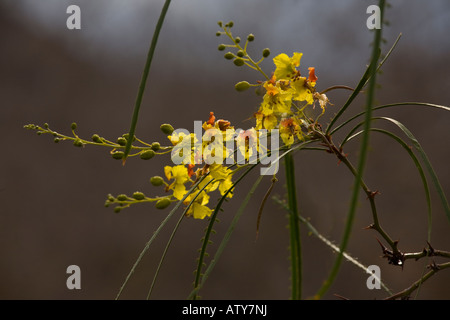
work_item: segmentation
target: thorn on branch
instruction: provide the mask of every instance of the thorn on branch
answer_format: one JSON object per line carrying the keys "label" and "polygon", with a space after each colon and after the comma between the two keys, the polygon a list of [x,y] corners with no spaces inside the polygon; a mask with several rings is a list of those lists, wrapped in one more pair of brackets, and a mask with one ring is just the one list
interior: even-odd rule
{"label": "thorn on branch", "polygon": [[433,256],[435,254],[435,250],[434,249],[428,241],[427,240],[428,247],[427,256]]}
{"label": "thorn on branch", "polygon": [[395,251],[390,250],[382,244],[380,240],[376,238],[382,249],[383,255],[382,257],[387,259],[389,264],[395,265],[397,266],[401,266],[403,270],[405,258],[404,259],[404,254],[400,252],[397,248],[398,241],[394,242]]}
{"label": "thorn on branch", "polygon": [[369,225],[367,225],[369,226],[362,228],[366,230],[375,229],[375,224],[373,223]]}
{"label": "thorn on branch", "polygon": [[440,267],[436,264],[434,260],[427,266],[427,267],[432,270],[436,272],[440,270]]}
{"label": "thorn on branch", "polygon": [[378,190],[374,191],[368,191],[368,194],[367,199],[374,199],[376,195],[380,195],[378,194],[382,195],[381,194]]}

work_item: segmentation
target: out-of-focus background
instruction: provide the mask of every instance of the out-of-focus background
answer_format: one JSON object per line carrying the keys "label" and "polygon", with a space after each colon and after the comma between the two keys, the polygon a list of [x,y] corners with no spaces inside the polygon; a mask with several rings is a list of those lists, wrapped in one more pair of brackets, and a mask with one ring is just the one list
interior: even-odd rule
{"label": "out-of-focus background", "polygon": [[[136,95],[148,47],[164,1],[127,0],[66,1],[58,0],[0,0],[0,133],[2,149],[0,160],[0,299],[113,299],[143,247],[170,210],[158,211],[152,206],[138,205],[116,214],[104,205],[107,194],[132,193],[137,190],[156,195],[162,191],[149,183],[150,176],[163,175],[162,169],[168,158],[155,158],[150,161],[130,158],[125,167],[109,156],[108,149],[96,147],[75,148],[69,142],[54,144],[50,136],[39,136],[22,128],[27,123],[49,123],[52,129],[69,134],[71,122],[78,122],[78,135],[87,138],[96,133],[113,140],[128,131]],[[194,120],[206,120],[210,111],[241,128],[251,127],[251,121],[246,121],[258,108],[261,99],[251,92],[239,93],[234,90],[235,82],[263,80],[257,72],[234,66],[216,47],[226,39],[216,37],[217,20],[234,20],[233,33],[244,39],[250,32],[256,36],[249,50],[257,59],[264,47],[270,47],[273,57],[280,53],[304,52],[300,69],[305,73],[310,66],[316,67],[319,90],[337,84],[355,87],[368,63],[374,34],[366,28],[366,8],[377,1],[250,0],[246,1],[172,1],[160,35],[137,128],[137,135],[144,140],[167,142],[158,125],[165,123],[192,130]],[[383,27],[385,52],[401,32],[403,36],[378,78],[377,103],[420,101],[450,106],[450,4],[447,0],[409,1],[392,0],[385,14],[390,25]],[[240,221],[222,257],[201,293],[204,299],[289,299],[289,272],[287,213],[271,200],[266,203],[257,242],[255,237],[257,209],[271,181],[268,177],[260,186]],[[427,232],[426,203],[419,175],[407,154],[401,147],[375,132],[371,137],[365,180],[371,188],[380,192],[377,202],[381,223],[404,251],[420,251],[426,246]],[[312,151],[296,153],[296,179],[301,213],[327,237],[338,244],[342,233],[353,182],[352,176],[333,156]],[[164,262],[152,299],[185,299],[191,290],[198,249],[207,220],[185,219]],[[450,152],[449,112],[419,107],[400,107],[376,112],[398,119],[414,133],[428,154],[446,193],[450,197],[450,172],[448,168]],[[389,265],[381,256],[376,233],[362,229],[371,223],[370,207],[362,194],[348,251],[366,265],[380,265],[382,279],[395,292],[406,288],[421,276],[430,260],[408,261],[403,269]],[[313,296],[328,274],[335,255],[303,226],[304,297]],[[122,295],[123,299],[145,299],[166,242],[175,223],[174,218],[161,233],[145,256]],[[377,299],[387,296],[382,290],[367,290],[367,275],[352,264],[344,262],[340,274],[325,298],[336,299],[337,294],[353,299]],[[237,188],[235,197],[225,205],[210,250],[212,254],[257,175],[253,175]],[[433,187],[433,243],[434,248],[450,250],[450,226]],[[450,299],[450,272],[444,270],[422,285],[417,299]],[[323,119],[326,124],[349,95],[349,91],[335,91],[327,94],[332,103]],[[81,30],[68,30],[66,9],[71,3],[81,7]],[[73,263],[81,268],[81,290],[68,290],[66,268]],[[356,163],[359,140],[347,145],[350,160]],[[344,118],[363,109],[365,99],[362,94]],[[285,196],[283,170],[273,195]],[[272,59],[266,59],[262,66],[269,74],[273,68]],[[377,126],[400,132],[391,126],[377,121]],[[335,140],[343,139],[343,134],[336,134]]]}

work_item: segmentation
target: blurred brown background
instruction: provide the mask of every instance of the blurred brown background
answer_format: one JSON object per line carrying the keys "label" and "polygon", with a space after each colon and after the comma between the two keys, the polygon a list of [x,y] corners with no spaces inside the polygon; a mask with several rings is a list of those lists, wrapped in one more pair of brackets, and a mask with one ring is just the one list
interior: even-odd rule
{"label": "blurred brown background", "polygon": [[[138,189],[147,194],[159,194],[160,190],[151,186],[147,179],[154,175],[162,175],[166,157],[145,161],[130,159],[125,167],[110,157],[107,149],[93,147],[75,148],[69,142],[54,144],[50,136],[39,136],[22,128],[24,124],[49,122],[51,129],[70,134],[70,124],[77,121],[79,135],[88,139],[95,132],[112,140],[128,131],[135,98],[148,47],[163,1],[112,1],[0,0],[0,136],[3,149],[0,161],[0,299],[113,299],[140,252],[169,210],[159,211],[150,206],[136,206],[116,214],[103,206],[107,194],[132,193]],[[194,120],[206,120],[210,110],[241,128],[250,126],[248,119],[258,107],[260,98],[250,92],[238,93],[232,88],[238,80],[254,82],[262,77],[248,69],[237,68],[215,48],[225,39],[215,37],[218,20],[235,20],[234,33],[245,39],[248,32],[257,36],[250,50],[256,58],[264,47],[271,47],[272,57],[279,53],[303,52],[301,71],[315,65],[320,90],[336,84],[355,86],[363,73],[370,54],[373,35],[366,27],[366,7],[376,1],[239,1],[172,1],[154,58],[136,134],[144,140],[167,142],[158,125],[169,121],[176,127],[192,129]],[[385,50],[390,47],[400,32],[404,35],[379,77],[378,103],[420,101],[450,106],[450,39],[450,4],[447,0],[416,1],[389,1],[392,6],[385,12],[390,25],[384,27]],[[227,248],[201,293],[204,299],[289,299],[288,234],[286,212],[270,200],[265,207],[258,239],[255,243],[256,217],[260,202],[269,185],[269,177],[261,185],[240,221]],[[373,133],[365,178],[370,187],[381,192],[377,203],[382,224],[404,251],[420,251],[426,244],[426,204],[419,175],[405,150],[385,137]],[[330,155],[314,152],[296,154],[298,194],[301,211],[324,235],[339,243],[348,207],[353,180],[348,170]],[[156,299],[185,299],[190,292],[200,240],[208,220],[185,219],[165,261],[152,297]],[[414,133],[428,154],[446,193],[450,197],[449,144],[450,113],[418,107],[402,107],[376,112],[399,119]],[[384,260],[374,232],[362,229],[372,221],[368,204],[362,195],[348,251],[366,265],[380,264],[382,278],[394,292],[404,289],[420,277],[429,260],[407,261],[404,270],[391,266]],[[304,297],[313,296],[325,278],[334,260],[334,254],[303,227]],[[123,295],[123,299],[145,299],[160,256],[175,222],[175,217],[158,237],[137,269]],[[382,290],[367,290],[367,275],[350,263],[344,262],[340,274],[325,298],[336,299],[334,293],[353,299],[375,299],[387,296]],[[450,226],[431,182],[434,212],[432,243],[435,248],[450,250]],[[426,282],[417,296],[421,299],[450,299],[450,273],[446,269]],[[226,204],[212,240],[218,244],[256,175],[239,186],[234,199]],[[68,290],[66,269],[71,263],[81,267],[81,290]],[[81,30],[68,30],[66,9],[72,3],[81,7]],[[322,119],[327,122],[350,94],[336,91],[328,95],[333,105]],[[350,159],[356,164],[359,141],[347,145]],[[285,195],[283,173],[280,169],[278,184],[272,194]],[[348,112],[347,116],[364,108],[363,94]],[[268,73],[274,68],[270,58],[262,65]],[[375,123],[380,127],[398,130],[383,123]]]}

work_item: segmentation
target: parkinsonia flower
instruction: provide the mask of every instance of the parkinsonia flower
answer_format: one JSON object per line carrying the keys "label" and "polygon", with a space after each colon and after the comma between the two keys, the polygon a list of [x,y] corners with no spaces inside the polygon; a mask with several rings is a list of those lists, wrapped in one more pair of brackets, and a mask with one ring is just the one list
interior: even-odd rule
{"label": "parkinsonia flower", "polygon": [[308,68],[308,77],[304,77],[298,69],[303,54],[295,51],[291,57],[284,53],[277,55],[273,60],[276,68],[271,77],[266,81],[262,83],[265,93],[261,104],[258,111],[254,114],[256,121],[256,130],[265,129],[270,130],[275,128],[279,128],[281,138],[285,145],[291,146],[294,142],[296,136],[300,141],[306,139],[302,130],[302,126],[307,128],[308,123],[312,121],[305,116],[304,111],[307,106],[314,106],[316,101],[318,101],[323,115],[326,106],[329,102],[325,94],[318,93],[315,88],[318,77],[316,76],[314,67]]}
{"label": "parkinsonia flower", "polygon": [[[186,209],[186,215],[199,219],[211,216],[212,211],[208,206],[213,192],[217,190],[221,197],[225,195],[229,198],[233,196],[233,174],[242,167],[259,162],[265,164],[277,158],[279,137],[288,148],[298,141],[307,140],[311,126],[316,121],[306,116],[304,111],[307,106],[321,105],[322,115],[329,101],[325,95],[316,91],[316,83],[318,79],[315,73],[315,68],[310,67],[308,75],[304,77],[299,69],[303,53],[295,52],[290,56],[282,52],[273,59],[275,69],[269,78],[258,65],[271,54],[269,49],[262,50],[262,58],[258,61],[253,60],[247,52],[247,45],[254,40],[254,35],[249,35],[245,44],[241,46],[239,37],[233,37],[230,30],[233,24],[226,24],[218,35],[226,35],[232,40],[232,44],[219,46],[219,51],[227,48],[236,49],[237,53],[227,52],[224,58],[232,60],[236,66],[247,66],[261,73],[267,80],[251,84],[245,80],[240,82],[234,86],[240,92],[256,86],[264,94],[258,110],[254,113],[255,123],[253,127],[247,130],[235,129],[228,120],[216,118],[215,112],[210,112],[209,117],[205,122],[194,121],[194,134],[182,129],[175,130],[170,124],[163,124],[160,128],[168,139],[167,147],[158,142],[148,143],[127,134],[118,137],[116,142],[108,140],[96,134],[92,135],[92,141],[81,139],[75,132],[77,127],[75,123],[71,126],[73,137],[63,135],[49,129],[47,124],[41,127],[32,124],[25,127],[36,130],[38,134],[47,133],[53,135],[55,142],[70,140],[79,148],[89,144],[111,148],[111,154],[114,159],[123,159],[124,155],[123,148],[132,140],[129,157],[137,156],[145,161],[157,156],[170,154],[174,165],[167,165],[162,169],[164,177],[156,176],[149,179],[154,186],[161,186],[164,192],[162,196],[149,197],[137,191],[130,196],[121,194],[116,197],[109,195],[105,205],[116,205],[114,210],[118,212],[134,203],[154,202],[157,209],[164,209],[174,202],[183,200],[185,206],[191,205]],[[267,139],[270,131],[271,152],[267,146]],[[277,173],[270,170],[271,175]]]}

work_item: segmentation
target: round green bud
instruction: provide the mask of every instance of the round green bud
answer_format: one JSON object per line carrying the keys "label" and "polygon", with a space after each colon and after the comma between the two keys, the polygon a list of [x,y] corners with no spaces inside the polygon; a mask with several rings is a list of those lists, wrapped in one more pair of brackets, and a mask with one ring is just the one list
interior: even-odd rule
{"label": "round green bud", "polygon": [[263,57],[266,58],[270,55],[270,50],[269,48],[265,48],[262,53]]}
{"label": "round green bud", "polygon": [[219,31],[217,32],[216,33],[217,38],[218,37],[221,36],[222,33]]}
{"label": "round green bud", "polygon": [[153,142],[151,146],[151,149],[155,151],[158,151],[160,148],[160,143],[158,142]]}
{"label": "round green bud", "polygon": [[121,194],[117,196],[117,200],[120,201],[124,201],[128,200],[128,199],[127,195],[123,194]]}
{"label": "round green bud", "polygon": [[155,153],[153,150],[148,150],[144,151],[144,152],[140,154],[140,158],[144,160],[148,160],[154,157]]}
{"label": "round green bud", "polygon": [[234,58],[234,54],[230,52],[227,52],[224,56],[225,59],[230,60]]}
{"label": "round green bud", "polygon": [[243,91],[244,91],[250,88],[250,84],[246,81],[240,81],[242,82],[238,82],[235,86],[235,89],[240,92]]}
{"label": "round green bud", "polygon": [[80,139],[76,139],[73,143],[74,146],[79,147],[83,147],[83,144],[81,140]]}
{"label": "round green bud", "polygon": [[241,42],[241,38],[240,37],[236,37],[235,40],[236,43],[240,43]]}
{"label": "round green bud", "polygon": [[101,143],[101,139],[99,135],[98,134],[94,134],[91,139],[95,142],[97,143]]}
{"label": "round green bud", "polygon": [[161,186],[164,182],[163,178],[159,176],[155,176],[150,178],[150,181],[153,186]]}
{"label": "round green bud", "polygon": [[224,44],[220,44],[218,47],[218,50],[221,51],[225,50],[226,46]]}
{"label": "round green bud", "polygon": [[107,200],[111,202],[114,202],[115,200],[115,198],[110,194],[108,194]]}
{"label": "round green bud", "polygon": [[60,140],[63,140],[57,137],[55,137],[54,140],[55,143],[59,143]]}
{"label": "round green bud", "polygon": [[134,192],[132,196],[135,200],[141,200],[145,199],[145,195],[141,192]]}
{"label": "round green bud", "polygon": [[76,130],[77,126],[77,125],[74,121],[71,125],[71,129],[74,130]]}
{"label": "round green bud", "polygon": [[220,26],[218,27],[222,27],[223,26],[223,22],[222,21],[218,21],[217,24]]}
{"label": "round green bud", "polygon": [[160,127],[161,131],[165,134],[169,135],[173,133],[174,129],[172,126],[173,125],[167,124],[162,124]]}
{"label": "round green bud", "polygon": [[117,139],[117,143],[122,146],[125,146],[127,143],[127,139],[124,138],[124,137],[120,137]]}
{"label": "round green bud", "polygon": [[226,26],[228,26],[230,28],[234,26],[234,22],[233,21],[229,21]]}
{"label": "round green bud", "polygon": [[48,123],[44,123],[43,127],[46,129],[49,129],[49,127]]}
{"label": "round green bud", "polygon": [[236,66],[240,66],[244,65],[244,60],[240,58],[237,58],[233,61]]}
{"label": "round green bud", "polygon": [[249,42],[254,41],[254,37],[255,38],[253,34],[249,34],[247,37],[247,39]]}
{"label": "round green bud", "polygon": [[117,151],[117,152],[112,153],[112,157],[117,160],[119,160],[123,158],[124,154],[125,153],[121,151]]}
{"label": "round green bud", "polygon": [[122,208],[118,206],[117,205],[114,209],[115,214],[116,213],[119,213],[120,212]]}
{"label": "round green bud", "polygon": [[166,198],[161,198],[163,199],[158,200],[155,205],[156,208],[159,209],[164,209],[168,207],[171,203],[170,199]]}
{"label": "round green bud", "polygon": [[237,53],[238,58],[239,57],[243,57],[244,55],[244,51],[243,50],[239,50]]}
{"label": "round green bud", "polygon": [[[125,133],[127,134],[124,134],[121,136],[127,140],[129,139],[129,133]],[[137,136],[133,135],[133,141],[137,140],[136,139],[136,137]]]}

